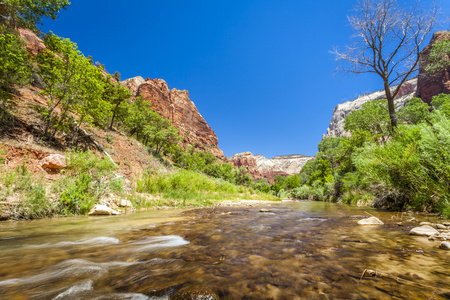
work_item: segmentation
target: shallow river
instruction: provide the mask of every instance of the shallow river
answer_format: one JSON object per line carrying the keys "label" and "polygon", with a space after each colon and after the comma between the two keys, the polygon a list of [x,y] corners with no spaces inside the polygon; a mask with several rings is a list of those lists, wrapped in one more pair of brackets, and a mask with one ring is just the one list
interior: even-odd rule
{"label": "shallow river", "polygon": [[[141,212],[118,217],[83,217],[23,222],[0,222],[0,299],[450,299],[450,252],[438,249],[439,242],[433,242],[423,237],[414,237],[407,234],[416,223],[407,221],[410,216],[328,203],[303,201],[274,204],[262,206],[209,208],[186,211],[163,211]],[[362,226],[355,224],[359,219],[369,217],[366,212],[375,215],[386,223],[382,226]],[[406,226],[395,225],[402,220]],[[426,217],[416,217],[421,221],[426,221]],[[260,212],[263,207],[271,211]]]}

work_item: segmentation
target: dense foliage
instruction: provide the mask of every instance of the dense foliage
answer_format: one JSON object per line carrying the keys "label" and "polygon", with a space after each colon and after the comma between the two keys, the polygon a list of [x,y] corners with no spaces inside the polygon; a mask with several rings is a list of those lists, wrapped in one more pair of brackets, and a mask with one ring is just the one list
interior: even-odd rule
{"label": "dense foliage", "polygon": [[30,59],[17,32],[2,24],[0,27],[0,122],[5,118],[6,114],[14,105],[12,93],[14,86],[21,86],[28,82],[31,75],[31,68]]}
{"label": "dense foliage", "polygon": [[318,200],[341,201],[348,203],[372,203],[376,206],[400,210],[412,208],[421,211],[437,212],[450,216],[450,168],[448,163],[450,159],[450,95],[441,94],[433,98],[432,109],[417,98],[413,98],[399,113],[399,118],[402,122],[395,131],[389,128],[389,121],[383,100],[366,103],[361,110],[355,111],[346,117],[344,128],[350,132],[350,137],[326,138],[319,143],[319,151],[315,160],[307,163],[299,176],[302,186],[291,190],[291,196]]}
{"label": "dense foliage", "polygon": [[67,0],[42,0],[38,1],[26,0],[2,0],[0,3],[0,12],[2,17],[7,20],[13,25],[17,27],[27,27],[31,29],[37,30],[36,25],[42,25],[42,18],[47,18],[56,19],[60,10],[67,8],[71,3]]}

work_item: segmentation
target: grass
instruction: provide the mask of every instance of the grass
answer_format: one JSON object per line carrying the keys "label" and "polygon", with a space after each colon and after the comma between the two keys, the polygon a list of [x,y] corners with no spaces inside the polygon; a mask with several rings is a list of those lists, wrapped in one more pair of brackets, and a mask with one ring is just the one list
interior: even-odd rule
{"label": "grass", "polygon": [[[71,151],[66,154],[67,167],[61,171],[61,177],[52,183],[45,182],[42,177],[38,177],[27,170],[27,158],[23,157],[23,164],[12,170],[4,164],[0,165],[0,211],[6,212],[12,219],[34,219],[48,217],[80,215],[87,214],[92,207],[99,202],[102,197],[112,194],[117,198],[130,200],[136,208],[183,207],[192,207],[209,206],[224,200],[240,200],[244,199],[265,200],[280,200],[274,196],[265,194],[250,188],[233,184],[221,179],[212,178],[194,171],[180,170],[172,173],[164,172],[156,172],[144,174],[137,179],[135,191],[124,193],[124,178],[115,175],[116,167],[110,160],[92,152]],[[2,158],[5,153],[0,153]]]}
{"label": "grass", "polygon": [[137,180],[136,192],[141,193],[145,193],[157,195],[157,200],[154,199],[146,200],[141,197],[133,201],[140,207],[148,208],[158,206],[187,207],[195,207],[212,205],[222,200],[254,199],[263,200],[280,200],[273,196],[265,194],[247,187],[235,185],[221,179],[212,178],[194,171],[184,170],[180,170],[172,174],[145,174]]}

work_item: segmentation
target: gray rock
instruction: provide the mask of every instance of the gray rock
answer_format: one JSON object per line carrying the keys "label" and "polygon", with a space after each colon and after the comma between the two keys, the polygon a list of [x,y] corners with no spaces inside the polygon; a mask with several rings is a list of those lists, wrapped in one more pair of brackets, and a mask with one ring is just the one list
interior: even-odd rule
{"label": "gray rock", "polygon": [[448,250],[450,250],[450,242],[444,241],[439,245],[440,250],[441,249]]}
{"label": "gray rock", "polygon": [[434,227],[432,223],[430,222],[422,222],[418,225],[420,226],[429,225],[429,226],[433,226]]}
{"label": "gray rock", "polygon": [[439,229],[447,229],[447,227],[441,224],[436,224],[436,228]]}
{"label": "gray rock", "polygon": [[260,212],[268,213],[266,212],[271,212],[271,210],[263,208],[262,209],[261,207]]}
{"label": "gray rock", "polygon": [[101,205],[97,204],[90,210],[89,215],[119,215],[122,214],[118,211],[108,207],[105,205]]}
{"label": "gray rock", "polygon": [[363,219],[358,221],[357,224],[362,225],[383,225],[384,223],[382,221],[375,217],[371,217],[369,218]]}
{"label": "gray rock", "polygon": [[429,237],[435,235],[439,235],[439,232],[434,228],[428,225],[423,225],[425,226],[414,227],[410,232],[411,235],[423,236],[427,236]]}

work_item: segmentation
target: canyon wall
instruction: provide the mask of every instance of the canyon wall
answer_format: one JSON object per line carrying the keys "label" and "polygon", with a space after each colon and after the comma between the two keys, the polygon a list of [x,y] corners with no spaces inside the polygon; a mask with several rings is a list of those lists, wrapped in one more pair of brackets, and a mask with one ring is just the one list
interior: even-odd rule
{"label": "canyon wall", "polygon": [[162,79],[144,79],[139,76],[122,81],[128,87],[135,97],[141,96],[144,100],[151,102],[153,110],[172,122],[172,125],[180,130],[180,134],[183,138],[182,144],[186,147],[189,143],[198,149],[209,151],[219,158],[223,158],[223,153],[218,146],[218,139],[214,132],[201,115],[193,102],[189,99],[189,92],[185,90],[178,90],[174,88],[170,90],[167,83]]}
{"label": "canyon wall", "polygon": [[428,60],[432,46],[435,43],[441,41],[445,39],[450,39],[450,32],[446,31],[440,31],[433,34],[430,44],[423,49],[420,54],[419,66],[418,83],[416,96],[421,98],[426,103],[430,104],[433,96],[443,93],[450,94],[450,66],[443,70],[432,74],[426,72],[425,69],[428,63]]}

